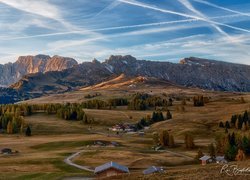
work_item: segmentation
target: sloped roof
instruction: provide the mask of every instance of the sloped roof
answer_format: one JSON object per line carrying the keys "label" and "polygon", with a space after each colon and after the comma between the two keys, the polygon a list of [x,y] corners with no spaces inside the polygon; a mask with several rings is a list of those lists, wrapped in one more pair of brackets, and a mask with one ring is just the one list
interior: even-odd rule
{"label": "sloped roof", "polygon": [[205,161],[206,161],[212,157],[205,155],[204,156],[200,158],[200,160]]}
{"label": "sloped roof", "polygon": [[224,156],[216,156],[215,160],[216,158],[216,161],[225,161],[225,160]]}
{"label": "sloped roof", "polygon": [[145,174],[151,174],[157,172],[163,172],[163,169],[159,167],[152,166],[147,169],[143,171],[143,174],[147,175]]}
{"label": "sloped roof", "polygon": [[94,173],[99,173],[111,168],[113,168],[124,172],[129,173],[129,171],[128,167],[121,165],[120,165],[116,163],[111,161],[112,162],[109,162],[100,166],[96,167]]}

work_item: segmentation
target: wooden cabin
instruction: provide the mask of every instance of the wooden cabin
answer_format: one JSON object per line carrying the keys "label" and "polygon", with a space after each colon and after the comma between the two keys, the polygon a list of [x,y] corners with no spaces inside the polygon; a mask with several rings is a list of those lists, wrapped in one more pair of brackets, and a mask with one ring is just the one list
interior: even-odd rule
{"label": "wooden cabin", "polygon": [[118,175],[120,174],[129,173],[129,171],[128,167],[121,165],[120,165],[116,163],[111,161],[112,162],[109,162],[100,166],[96,167],[94,172],[97,176],[99,178],[109,177]]}

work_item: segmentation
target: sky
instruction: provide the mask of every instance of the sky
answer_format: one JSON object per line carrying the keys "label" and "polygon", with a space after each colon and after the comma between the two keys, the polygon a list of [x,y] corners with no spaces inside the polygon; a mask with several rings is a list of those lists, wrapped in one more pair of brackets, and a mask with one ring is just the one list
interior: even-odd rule
{"label": "sky", "polygon": [[14,62],[20,55],[26,55],[47,54],[51,56],[56,55],[72,57],[81,62],[86,61],[90,61],[95,58],[101,61],[105,60],[111,55],[131,55],[139,59],[154,60],[176,62],[183,58],[192,56],[225,61],[236,63],[250,64],[250,0],[69,0],[0,0],[0,63]]}

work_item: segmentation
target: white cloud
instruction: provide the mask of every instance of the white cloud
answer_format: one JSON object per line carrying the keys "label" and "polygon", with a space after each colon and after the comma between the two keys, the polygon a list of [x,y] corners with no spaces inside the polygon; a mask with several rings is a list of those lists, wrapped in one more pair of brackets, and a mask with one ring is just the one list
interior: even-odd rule
{"label": "white cloud", "polygon": [[49,1],[45,0],[13,0],[0,0],[0,2],[12,7],[21,11],[24,11],[29,13],[34,14],[48,18],[56,20],[59,20],[61,17],[60,12],[59,12],[57,7],[47,2]]}

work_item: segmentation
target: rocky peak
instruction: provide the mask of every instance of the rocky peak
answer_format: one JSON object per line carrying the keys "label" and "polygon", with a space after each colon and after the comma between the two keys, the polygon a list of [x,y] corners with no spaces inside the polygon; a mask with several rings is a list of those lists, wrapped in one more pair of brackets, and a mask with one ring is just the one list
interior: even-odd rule
{"label": "rocky peak", "polygon": [[9,63],[5,65],[1,65],[0,68],[0,85],[3,86],[7,86],[18,81],[20,79],[25,75],[35,73],[39,73],[37,72],[44,73],[50,71],[60,71],[73,67],[73,66],[78,64],[77,61],[71,58],[56,56],[51,57],[47,55],[38,54],[40,55],[32,56],[31,55],[25,56],[20,56],[15,63]]}
{"label": "rocky peak", "polygon": [[105,60],[105,63],[113,63],[117,62],[118,63],[122,61],[124,63],[125,61],[125,64],[130,62],[135,62],[137,61],[136,58],[130,55],[120,56],[122,55],[112,55],[108,58],[110,59]]}

